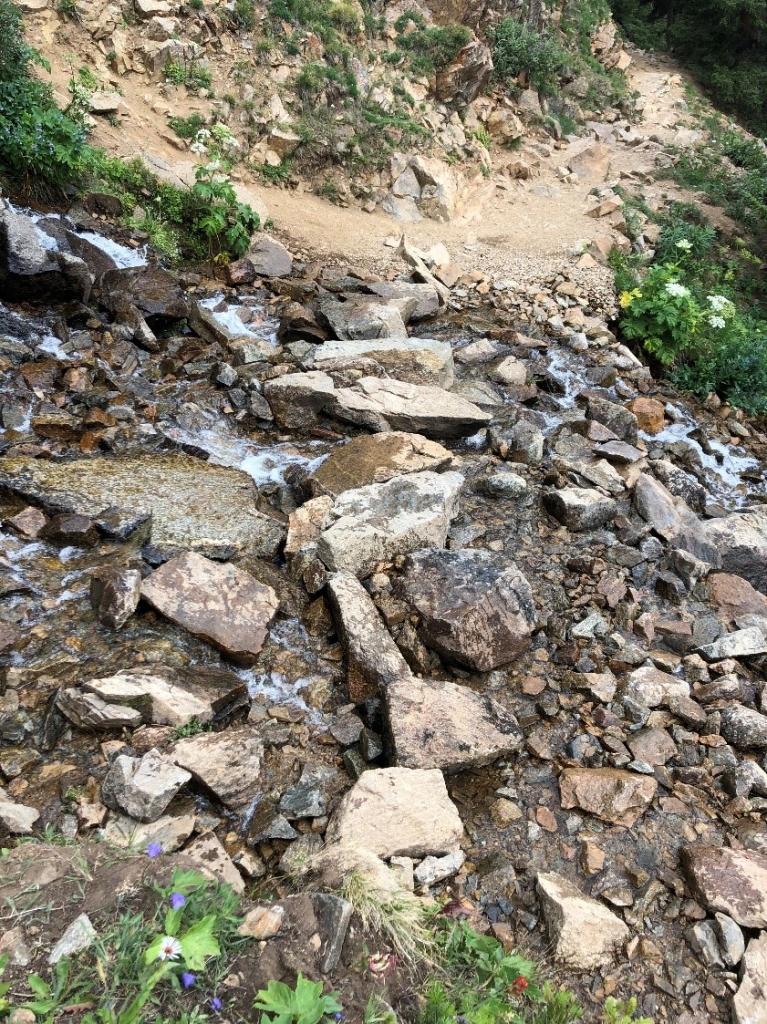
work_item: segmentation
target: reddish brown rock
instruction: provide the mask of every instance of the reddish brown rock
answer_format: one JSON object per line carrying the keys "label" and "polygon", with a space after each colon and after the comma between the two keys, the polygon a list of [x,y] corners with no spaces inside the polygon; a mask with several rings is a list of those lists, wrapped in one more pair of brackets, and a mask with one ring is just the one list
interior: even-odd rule
{"label": "reddish brown rock", "polygon": [[637,419],[638,430],[650,434],[658,434],[664,429],[665,421],[664,408],[663,404],[653,399],[645,397],[638,397],[628,404],[628,408],[633,412]]}
{"label": "reddish brown rock", "polygon": [[654,778],[618,769],[607,768],[591,769],[571,768],[563,771],[559,779],[561,805],[563,809],[579,808],[611,823],[631,827],[650,805],[657,789],[657,783]]}
{"label": "reddish brown rock", "polygon": [[725,573],[717,573],[708,577],[707,586],[709,599],[717,608],[718,613],[729,622],[741,617],[752,614],[767,616],[767,597],[758,591],[747,581],[741,577]]}
{"label": "reddish brown rock", "polygon": [[279,602],[273,589],[260,583],[249,574],[230,565],[217,563],[193,552],[187,552],[163,565],[143,582],[140,596],[173,622],[210,643],[238,664],[252,665],[264,643],[269,625],[276,614]]}
{"label": "reddish brown rock", "polygon": [[708,910],[724,912],[743,928],[767,928],[767,857],[753,852],[738,851],[725,847],[696,845],[682,848],[680,854],[681,863],[694,895]]}

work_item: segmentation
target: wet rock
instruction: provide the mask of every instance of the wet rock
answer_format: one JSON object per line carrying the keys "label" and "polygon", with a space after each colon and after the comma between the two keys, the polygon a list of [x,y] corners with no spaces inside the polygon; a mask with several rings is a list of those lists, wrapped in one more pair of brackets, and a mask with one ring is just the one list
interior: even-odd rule
{"label": "wet rock", "polygon": [[314,425],[317,421],[318,414],[329,404],[334,395],[335,387],[331,377],[320,371],[311,371],[303,373],[288,374],[266,382],[263,389],[264,396],[269,404],[274,418],[279,426],[291,429],[305,429]]}
{"label": "wet rock", "polygon": [[684,680],[676,677],[657,669],[653,666],[642,666],[631,673],[627,676],[623,686],[623,692],[625,696],[647,708],[653,708],[661,706],[668,706],[671,700],[678,697],[690,698],[690,685]]}
{"label": "wet rock", "polygon": [[365,589],[352,572],[343,571],[333,574],[327,585],[328,597],[344,650],[346,661],[347,684],[350,700],[357,704],[370,697],[376,697],[397,679],[409,679],[410,671],[400,652],[381,620],[379,613]]}
{"label": "wet rock", "polygon": [[562,808],[567,809],[577,807],[611,823],[631,827],[650,805],[657,789],[656,779],[613,768],[585,769],[567,768],[559,776],[560,797]]}
{"label": "wet rock", "polygon": [[87,303],[93,279],[84,260],[68,252],[41,246],[36,226],[31,218],[17,211],[13,211],[3,202],[0,206],[0,298],[16,302],[25,301],[49,303],[74,299]]}
{"label": "wet rock", "polygon": [[317,544],[318,556],[331,571],[347,570],[362,578],[370,574],[378,563],[426,546],[444,547],[450,522],[456,512],[458,497],[465,479],[456,472],[436,473],[426,471],[392,479],[384,483],[344,492],[335,502],[332,509],[333,525],[322,533]]}
{"label": "wet rock", "polygon": [[238,929],[239,935],[260,940],[272,938],[279,933],[282,926],[285,913],[284,908],[278,904],[259,905],[248,912],[243,919]]}
{"label": "wet rock", "polygon": [[21,457],[4,459],[0,468],[0,484],[15,494],[29,497],[55,512],[65,511],[89,517],[106,536],[124,539],[138,527],[151,521],[152,543],[166,549],[195,550],[212,557],[225,558],[244,553],[273,557],[282,539],[281,525],[255,510],[255,486],[247,474],[184,455],[146,455],[115,458],[99,457],[58,462]]}
{"label": "wet rock", "polygon": [[491,497],[506,499],[518,499],[528,491],[527,481],[519,475],[504,468],[498,472],[490,473],[479,481],[478,488],[484,493]]}
{"label": "wet rock", "polygon": [[30,540],[36,539],[40,531],[45,525],[47,521],[43,513],[33,506],[29,506],[20,512],[4,521],[3,525],[25,539]]}
{"label": "wet rock", "polygon": [[[247,701],[247,686],[239,677],[230,672],[210,667],[197,666],[183,671],[164,666],[138,666],[107,677],[97,678],[81,683],[83,695],[94,695],[112,706],[120,706],[123,711],[134,710],[138,715],[139,721],[144,724],[182,726],[195,719],[202,724],[210,722],[218,714],[234,708]],[[71,718],[65,707],[61,709]]]}
{"label": "wet rock", "polygon": [[741,658],[767,653],[767,633],[761,627],[753,626],[724,635],[714,642],[698,648],[699,653],[709,661],[719,661],[729,658]]}
{"label": "wet rock", "polygon": [[[439,312],[440,304],[439,294],[431,284],[425,283],[416,283],[396,280],[391,282],[383,281],[367,285],[367,289],[372,293],[386,300],[393,299],[415,299],[417,303],[406,322],[424,319],[435,315]],[[403,175],[411,175],[420,196],[420,188],[411,169],[407,168]]]}
{"label": "wet rock", "polygon": [[767,992],[767,933],[763,932],[757,937],[750,939],[744,958],[739,988],[733,999],[732,1011],[733,1015],[733,1024],[767,1024],[767,1000],[764,996]]}
{"label": "wet rock", "polygon": [[458,811],[449,798],[442,774],[439,770],[417,770],[395,767],[366,771],[342,800],[330,823],[326,837],[328,842],[361,848],[383,858],[394,856],[424,857],[428,855],[444,855],[456,849],[464,830]]}
{"label": "wet rock", "polygon": [[140,726],[143,720],[141,712],[123,705],[109,703],[93,693],[87,693],[77,688],[66,688],[59,691],[56,700],[56,707],[67,719],[81,729],[114,729],[125,728],[134,729]]}
{"label": "wet rock", "polygon": [[287,819],[320,818],[326,815],[328,807],[328,790],[337,777],[336,769],[320,766],[305,765],[298,782],[287,790],[280,799],[279,810]]}
{"label": "wet rock", "polygon": [[231,565],[216,563],[200,555],[190,552],[166,562],[142,583],[141,597],[173,622],[211,644],[237,663],[245,665],[253,664],[265,641],[269,625],[275,617],[279,604],[277,596],[271,587],[264,586],[247,573]]}
{"label": "wet rock", "polygon": [[235,894],[241,895],[245,889],[244,881],[217,836],[212,832],[205,832],[183,851],[185,855],[193,860],[201,873],[212,880],[231,886]]}
{"label": "wet rock", "polygon": [[447,773],[490,763],[519,749],[524,740],[515,716],[497,702],[466,687],[449,682],[413,678],[401,678],[390,684],[384,694],[387,723],[388,744],[392,763],[401,767],[422,769],[439,768]]}
{"label": "wet rock", "polygon": [[637,418],[630,409],[594,395],[589,395],[587,402],[587,413],[589,418],[598,422],[609,428],[618,438],[631,445],[635,446],[638,439],[638,429]]}
{"label": "wet rock", "polygon": [[530,465],[538,465],[543,461],[544,447],[544,440],[543,433],[533,424],[527,421],[521,420],[510,428],[504,429],[491,427],[489,431],[489,439],[492,450],[502,458],[512,462]]}
{"label": "wet rock", "polygon": [[523,386],[527,379],[528,372],[525,363],[517,359],[513,356],[509,356],[491,368],[488,372],[490,377],[497,382],[509,387]]}
{"label": "wet rock", "polygon": [[634,495],[634,503],[638,512],[651,528],[674,547],[682,549],[717,568],[721,563],[720,555],[715,544],[711,540],[704,525],[682,500],[673,496],[662,484],[645,473],[641,473],[637,479]]}
{"label": "wet rock", "polygon": [[179,740],[170,750],[169,757],[215,794],[223,804],[233,810],[247,808],[257,793],[264,750],[262,740],[256,731],[248,727],[230,729],[219,733],[205,733]]}
{"label": "wet rock", "polygon": [[420,636],[426,645],[435,649],[448,660],[484,673],[514,660],[528,647],[537,616],[529,584],[518,568],[503,555],[479,549],[449,550],[427,550],[416,551],[406,560],[402,586],[404,598],[421,614]]}
{"label": "wet rock", "polygon": [[546,492],[543,496],[543,502],[548,512],[569,529],[576,532],[599,528],[612,520],[618,512],[616,502],[595,489],[569,487],[559,490]]}
{"label": "wet rock", "polygon": [[724,572],[741,577],[749,582],[760,592],[767,593],[767,514],[759,511],[740,514],[733,514],[709,521],[702,526],[707,540],[716,547],[721,557],[721,567]]}
{"label": "wet rock", "polygon": [[664,429],[665,421],[665,412],[664,405],[659,401],[645,397],[638,397],[628,404],[628,408],[636,417],[639,431],[653,435],[659,433]]}
{"label": "wet rock", "polygon": [[767,749],[767,716],[738,704],[723,709],[721,713],[721,732],[727,742],[738,749]]}
{"label": "wet rock", "polygon": [[681,864],[695,897],[708,909],[726,914],[742,928],[767,928],[767,858],[755,853],[740,851],[720,846],[693,845],[680,848]]}
{"label": "wet rock", "polygon": [[16,803],[7,798],[2,789],[0,789],[0,821],[11,834],[31,834],[34,824],[38,821],[40,814],[35,808]]}
{"label": "wet rock", "polygon": [[723,960],[728,967],[733,968],[737,966],[743,958],[745,951],[745,939],[739,926],[727,915],[720,913],[715,913],[715,927]]}
{"label": "wet rock", "polygon": [[175,815],[165,815],[149,823],[141,823],[132,818],[112,812],[105,826],[100,830],[100,835],[103,840],[115,846],[143,851],[151,844],[159,844],[165,854],[181,848],[194,830],[195,822],[195,814]]}
{"label": "wet rock", "polygon": [[405,321],[410,318],[417,305],[417,299],[405,297],[387,303],[376,298],[364,296],[346,296],[343,301],[327,294],[321,298],[318,304],[318,316],[321,322],[327,325],[338,339],[356,341],[383,339],[399,339],[404,340],[408,338]]}
{"label": "wet rock", "polygon": [[704,513],[708,497],[706,490],[696,479],[676,465],[665,459],[660,459],[652,463],[652,469],[655,476],[661,481],[671,494],[682,499],[690,509],[699,514]]}
{"label": "wet rock", "polygon": [[454,380],[454,369],[452,349],[448,343],[428,339],[403,337],[374,340],[342,340],[326,342],[313,353],[311,365],[317,370],[329,372],[337,368],[358,368],[365,371],[371,359],[381,366],[388,377],[414,384],[450,388]]}
{"label": "wet rock", "polygon": [[96,571],[91,578],[90,593],[91,605],[101,623],[117,631],[123,626],[134,612],[140,599],[141,576],[140,570],[130,569],[114,569],[109,568]]}
{"label": "wet rock", "polygon": [[47,957],[47,962],[52,965],[56,964],[62,959],[71,957],[90,947],[97,938],[97,933],[88,916],[83,913],[78,916],[67,928]]}
{"label": "wet rock", "polygon": [[287,249],[275,239],[265,235],[259,235],[256,242],[247,253],[245,258],[252,265],[254,276],[261,277],[286,277],[292,273],[293,260]]}
{"label": "wet rock", "polygon": [[326,411],[334,418],[376,431],[398,430],[419,433],[435,438],[450,438],[470,435],[490,422],[490,415],[464,399],[440,388],[416,385],[402,381],[363,376],[353,387],[335,389]]}
{"label": "wet rock", "polygon": [[346,491],[389,480],[394,477],[425,470],[438,471],[448,467],[453,459],[452,453],[440,444],[417,434],[401,432],[391,432],[369,435],[362,435],[352,439],[349,443],[333,451],[311,475],[310,483],[314,493],[336,496]]}
{"label": "wet rock", "polygon": [[85,516],[74,513],[62,513],[51,518],[39,532],[39,539],[63,546],[94,547],[98,542],[98,533],[92,521]]}
{"label": "wet rock", "polygon": [[591,970],[609,964],[616,952],[630,937],[629,929],[619,918],[602,904],[584,894],[566,878],[558,874],[538,872],[537,887],[543,913],[554,948],[555,959],[571,968],[579,970]]}
{"label": "wet rock", "polygon": [[169,272],[156,265],[148,265],[143,267],[120,268],[106,272],[100,280],[102,305],[112,313],[117,313],[128,306],[133,306],[145,316],[157,316],[169,319],[183,319],[189,314],[189,304],[179,283]]}
{"label": "wet rock", "polygon": [[140,821],[153,821],[159,818],[175,795],[191,778],[189,772],[180,769],[168,758],[153,748],[140,759],[120,754],[113,762],[102,784],[102,800],[109,807],[119,810]]}

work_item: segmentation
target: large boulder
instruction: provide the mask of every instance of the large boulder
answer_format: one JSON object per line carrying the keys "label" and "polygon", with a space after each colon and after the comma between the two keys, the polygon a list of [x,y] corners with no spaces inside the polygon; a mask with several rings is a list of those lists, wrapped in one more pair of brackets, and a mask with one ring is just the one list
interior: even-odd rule
{"label": "large boulder", "polygon": [[767,929],[767,857],[753,852],[739,851],[721,846],[694,845],[680,848],[681,864],[696,899],[710,911],[719,911],[729,916],[741,927]]}
{"label": "large boulder", "polygon": [[387,481],[394,477],[427,470],[439,471],[448,467],[453,459],[453,454],[445,447],[418,434],[403,432],[388,432],[369,435],[360,435],[332,452],[310,476],[309,481],[312,491],[316,495],[338,496],[345,491]]}
{"label": "large boulder", "polygon": [[72,512],[91,519],[103,535],[124,539],[140,526],[151,527],[152,543],[166,551],[194,550],[213,558],[229,558],[241,553],[273,557],[284,535],[281,525],[255,508],[257,494],[252,480],[246,473],[180,454],[153,455],[145,454],[136,456],[87,458],[70,461],[20,457],[3,459],[0,465],[0,485],[15,494],[37,502],[49,513]]}
{"label": "large boulder", "polygon": [[366,699],[378,696],[396,681],[410,679],[410,671],[400,652],[383,623],[376,608],[364,587],[350,571],[341,571],[333,575],[327,584],[327,595],[344,649],[346,659],[347,685],[350,699],[358,705]]}
{"label": "large boulder", "polygon": [[415,770],[399,767],[366,771],[343,798],[331,820],[326,836],[327,842],[367,850],[383,858],[398,856],[422,858],[426,856],[447,854],[456,849],[463,834],[463,826],[457,810],[449,797],[442,774],[439,770]]}
{"label": "large boulder", "polygon": [[613,499],[592,488],[568,487],[562,489],[546,492],[542,498],[546,510],[570,530],[577,532],[599,528],[614,519],[617,512],[617,504]]}
{"label": "large boulder", "polygon": [[407,338],[406,320],[410,319],[419,302],[414,296],[405,296],[385,302],[376,297],[357,295],[342,300],[326,294],[318,303],[318,318],[329,327],[338,339],[355,340],[372,340],[386,338]]}
{"label": "large boulder", "polygon": [[557,961],[576,970],[590,971],[609,964],[616,952],[630,937],[630,930],[618,917],[602,904],[581,892],[572,882],[559,874],[538,872],[537,888],[542,910],[554,948],[553,953]]}
{"label": "large boulder", "polygon": [[237,664],[252,665],[264,644],[269,626],[277,612],[279,601],[273,589],[260,583],[248,573],[229,564],[221,564],[189,551],[165,563],[145,580],[141,589],[141,597],[173,622],[211,644]]}
{"label": "large boulder", "polygon": [[109,270],[100,280],[101,304],[111,312],[115,314],[129,306],[133,306],[145,316],[172,319],[185,319],[189,312],[189,303],[178,281],[167,271],[158,266],[143,266]]}
{"label": "large boulder", "polygon": [[732,514],[721,518],[713,519],[703,525],[703,530],[708,541],[715,546],[721,557],[721,567],[724,572],[742,577],[763,593],[767,593],[767,511],[761,505],[759,510],[740,514]]}
{"label": "large boulder", "polygon": [[75,299],[86,303],[89,299],[93,278],[85,261],[49,239],[43,244],[43,236],[29,216],[13,210],[3,203],[0,207],[0,299],[15,302],[29,301],[50,303]]}
{"label": "large boulder", "polygon": [[419,433],[435,438],[450,438],[470,435],[490,423],[491,416],[463,398],[436,387],[422,386],[397,380],[363,377],[352,387],[340,388],[336,390],[327,406],[327,412],[337,419],[376,431],[398,430]]}
{"label": "large boulder", "polygon": [[452,386],[454,379],[454,369],[452,349],[448,343],[430,339],[404,337],[390,338],[373,340],[342,340],[328,341],[312,351],[312,368],[327,372],[337,369],[358,368],[366,372],[372,361],[378,364],[388,377],[415,384],[436,386],[448,389]]}
{"label": "large boulder", "polygon": [[123,811],[131,817],[140,821],[153,821],[159,818],[175,795],[191,778],[190,773],[180,768],[156,749],[151,749],[139,759],[122,754],[115,758],[102,783],[101,792],[102,800],[108,807]]}
{"label": "large boulder", "polygon": [[721,562],[717,544],[713,542],[706,528],[682,499],[672,495],[662,483],[645,473],[640,473],[636,482],[634,494],[634,505],[642,517],[655,532],[675,548],[685,550],[695,557],[717,568]]}
{"label": "large boulder", "polygon": [[524,738],[514,715],[493,699],[475,692],[468,687],[449,682],[419,679],[407,676],[390,683],[384,692],[387,723],[387,742],[392,763],[402,767],[422,769],[435,768],[448,772],[484,765],[513,753],[520,748]]}
{"label": "large boulder", "polygon": [[536,616],[532,592],[528,582],[518,568],[503,555],[481,549],[431,550],[416,551],[406,560],[402,586],[403,596],[421,616],[420,635],[424,642],[447,660],[477,671],[486,672],[514,660],[529,647]]}
{"label": "large boulder", "polygon": [[323,372],[316,370],[303,373],[291,373],[265,382],[263,392],[276,422],[280,427],[291,429],[308,429],[317,422],[318,415],[330,402],[334,394],[335,386],[331,377]]}
{"label": "large boulder", "polygon": [[331,571],[346,569],[362,579],[373,571],[376,565],[425,546],[442,547],[445,543],[450,522],[457,510],[458,498],[465,479],[456,472],[438,473],[423,471],[343,493],[334,503],[330,512],[333,521],[331,526],[323,531],[317,542],[317,555]]}
{"label": "large boulder", "polygon": [[767,1024],[767,932],[763,932],[758,936],[750,939],[744,957],[739,988],[733,999],[733,1024]]}
{"label": "large boulder", "polygon": [[439,101],[452,104],[460,108],[464,108],[483,92],[489,82],[493,69],[492,55],[488,46],[478,40],[474,39],[460,50],[452,62],[437,73],[435,95]]}

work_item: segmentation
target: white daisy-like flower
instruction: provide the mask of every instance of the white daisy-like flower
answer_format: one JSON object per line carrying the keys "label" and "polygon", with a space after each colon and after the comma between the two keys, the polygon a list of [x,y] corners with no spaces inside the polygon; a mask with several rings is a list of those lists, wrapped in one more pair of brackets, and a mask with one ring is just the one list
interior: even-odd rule
{"label": "white daisy-like flower", "polygon": [[665,289],[668,294],[674,297],[687,297],[690,293],[688,289],[678,282],[671,281],[666,284]]}
{"label": "white daisy-like flower", "polygon": [[164,936],[162,940],[160,950],[156,959],[163,960],[176,960],[181,956],[182,950],[180,942],[175,938],[171,936]]}
{"label": "white daisy-like flower", "polygon": [[720,316],[716,315],[712,315],[708,317],[708,323],[712,328],[721,329],[726,326],[726,322],[724,318]]}
{"label": "white daisy-like flower", "polygon": [[710,295],[706,297],[713,310],[718,313],[721,312],[730,305],[730,301],[725,296],[719,295]]}
{"label": "white daisy-like flower", "polygon": [[687,239],[682,239],[676,242],[676,248],[686,251],[690,251],[693,247],[691,242]]}

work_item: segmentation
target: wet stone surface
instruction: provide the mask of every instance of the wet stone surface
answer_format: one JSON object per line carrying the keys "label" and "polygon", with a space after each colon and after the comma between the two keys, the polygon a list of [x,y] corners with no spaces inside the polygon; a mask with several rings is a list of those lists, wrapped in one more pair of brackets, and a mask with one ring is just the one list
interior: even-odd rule
{"label": "wet stone surface", "polygon": [[[450,392],[430,383],[430,403],[406,409],[414,364],[403,357],[351,367],[328,359],[319,396],[308,369],[330,331],[308,303],[299,316],[286,286],[301,288],[304,267],[295,261],[292,278],[262,289],[184,274],[139,306],[140,294],[113,275],[82,304],[0,310],[3,330],[14,346],[1,355],[0,557],[0,840],[50,826],[84,840],[159,841],[240,887],[278,895],[291,859],[322,853],[322,876],[337,885],[350,870],[367,872],[385,886],[416,875],[433,894],[466,901],[481,923],[536,953],[561,950],[563,975],[590,1007],[608,995],[637,996],[644,1015],[685,1024],[728,1022],[743,955],[748,979],[737,1011],[743,1019],[763,967],[767,789],[764,782],[765,654],[763,466],[767,436],[729,410],[694,409],[619,349],[598,305],[581,305],[584,344],[563,334],[558,274],[544,295],[451,295],[452,311],[407,326],[456,356]],[[322,268],[304,293],[353,291],[360,280],[337,268]],[[206,314],[186,325],[173,317],[198,305]],[[579,927],[589,932],[581,965],[574,954]],[[340,854],[325,838],[364,844]]]}

